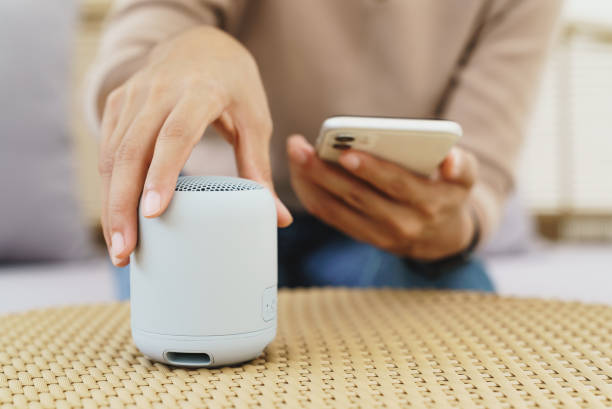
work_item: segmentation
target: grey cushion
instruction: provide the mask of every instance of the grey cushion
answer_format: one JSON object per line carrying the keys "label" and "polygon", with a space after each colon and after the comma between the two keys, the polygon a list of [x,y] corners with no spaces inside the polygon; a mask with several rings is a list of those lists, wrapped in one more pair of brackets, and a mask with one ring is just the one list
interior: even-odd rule
{"label": "grey cushion", "polygon": [[510,195],[504,207],[499,227],[492,235],[489,240],[480,251],[480,255],[485,258],[499,255],[518,254],[527,252],[532,249],[535,235],[533,221],[527,211],[521,200],[520,196],[515,192]]}
{"label": "grey cushion", "polygon": [[71,0],[1,0],[0,8],[0,261],[31,260],[54,260],[78,258],[87,254],[89,250],[86,230],[82,225],[78,206],[75,196],[75,181],[68,125],[69,111],[71,50],[74,43],[76,4]]}

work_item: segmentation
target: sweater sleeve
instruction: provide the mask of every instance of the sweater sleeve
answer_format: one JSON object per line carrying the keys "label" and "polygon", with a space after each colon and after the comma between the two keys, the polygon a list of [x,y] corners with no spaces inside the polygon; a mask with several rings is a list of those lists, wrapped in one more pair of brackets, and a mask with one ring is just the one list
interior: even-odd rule
{"label": "sweater sleeve", "polygon": [[236,26],[244,5],[242,0],[117,0],[110,12],[101,37],[97,56],[89,72],[86,87],[85,103],[86,115],[91,128],[95,134],[99,133],[100,116],[107,96],[112,90],[119,86],[143,66],[150,50],[157,44],[177,34],[199,25],[214,25],[230,30]]}
{"label": "sweater sleeve", "polygon": [[544,58],[547,52],[560,10],[560,0],[508,0],[500,2],[490,2],[491,6],[486,9],[473,41],[450,83],[445,104],[441,111],[441,117],[459,122],[465,133],[460,145],[471,152],[478,158],[480,179],[474,188],[471,200],[482,228],[483,238],[497,226],[506,196],[514,187],[514,167],[522,142],[525,127]]}

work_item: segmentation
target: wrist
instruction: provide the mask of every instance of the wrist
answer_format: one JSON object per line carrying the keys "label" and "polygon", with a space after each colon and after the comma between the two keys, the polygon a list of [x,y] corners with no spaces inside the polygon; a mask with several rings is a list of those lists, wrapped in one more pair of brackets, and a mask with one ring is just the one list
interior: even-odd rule
{"label": "wrist", "polygon": [[467,243],[461,250],[455,253],[437,260],[429,261],[420,261],[412,259],[403,259],[412,268],[429,275],[435,275],[450,271],[469,262],[471,259],[480,242],[481,232],[479,219],[475,211],[471,207],[468,209],[471,228],[471,234]]}
{"label": "wrist", "polygon": [[481,225],[478,214],[472,206],[468,205],[467,211],[468,215],[467,217],[469,221],[469,233],[461,249],[458,253],[461,253],[467,251],[474,252],[478,246],[480,242],[482,230],[481,229]]}

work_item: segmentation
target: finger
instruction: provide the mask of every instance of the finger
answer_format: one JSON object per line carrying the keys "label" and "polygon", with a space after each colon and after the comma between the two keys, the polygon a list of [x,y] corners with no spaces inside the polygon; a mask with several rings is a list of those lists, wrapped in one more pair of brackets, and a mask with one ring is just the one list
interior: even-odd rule
{"label": "finger", "polygon": [[112,260],[111,247],[111,240],[110,229],[108,219],[108,199],[110,183],[110,174],[104,174],[100,171],[101,181],[101,214],[100,219],[104,238],[107,248],[110,257],[114,264],[118,264],[114,261],[120,261],[118,260]]}
{"label": "finger", "polygon": [[111,241],[110,240],[110,234],[108,226],[108,197],[112,172],[113,160],[113,152],[110,146],[110,139],[117,125],[123,104],[123,90],[119,88],[110,93],[107,98],[104,108],[101,125],[101,137],[98,158],[98,169],[101,180],[101,223],[106,244],[110,254]]}
{"label": "finger", "polygon": [[120,101],[120,107],[116,115],[113,115],[108,121],[109,134],[103,139],[108,150],[114,152],[121,142],[128,129],[132,124],[135,117],[141,110],[148,94],[132,81],[110,93],[107,102],[104,113],[114,103],[118,103],[117,101],[113,102],[114,97]]}
{"label": "finger", "polygon": [[382,248],[392,248],[395,244],[390,239],[391,236],[384,230],[382,225],[375,222],[367,216],[360,213],[347,205],[320,187],[305,179],[301,179],[301,175],[295,173],[295,164],[291,164],[292,178],[295,190],[307,211],[324,222],[352,237],[357,240],[369,243]]}
{"label": "finger", "polygon": [[476,181],[478,164],[474,155],[460,148],[454,147],[441,165],[441,172],[445,180],[462,185],[467,188],[471,188]]}
{"label": "finger", "polygon": [[372,185],[392,198],[404,202],[409,203],[421,208],[437,198],[439,191],[436,185],[435,181],[419,176],[414,173],[386,160],[380,159],[366,153],[355,150],[349,150],[342,153],[338,161],[347,171]]}
{"label": "finger", "polygon": [[111,254],[114,259],[126,259],[136,246],[137,238],[137,219],[139,198],[142,191],[144,182],[152,156],[156,138],[163,122],[168,114],[168,109],[158,101],[150,100],[135,117],[123,138],[115,153],[115,159],[110,183],[108,204],[111,241]]}
{"label": "finger", "polygon": [[206,128],[220,113],[220,108],[211,100],[202,101],[200,98],[184,97],[176,106],[168,116],[162,126],[156,141],[152,158],[146,177],[141,201],[143,216],[150,218],[159,216],[165,211],[174,193],[178,176],[195,145],[201,138]]}
{"label": "finger", "polygon": [[299,166],[306,166],[308,162],[312,160],[312,158],[316,157],[315,150],[306,140],[303,135],[295,134],[289,136],[286,143],[288,157],[291,161]]}
{"label": "finger", "polygon": [[129,257],[123,258],[119,258],[111,257],[111,260],[114,266],[119,267],[123,267],[129,264],[130,263],[130,259]]}
{"label": "finger", "polygon": [[246,103],[237,106],[232,115],[232,122],[235,127],[236,133],[233,141],[237,167],[240,176],[257,181],[267,187],[275,197],[278,225],[283,228],[290,225],[293,219],[290,212],[277,196],[274,188],[270,163],[269,146],[272,129],[272,124],[268,110],[251,104]]}
{"label": "finger", "polygon": [[110,218],[110,198],[111,178],[114,167],[115,153],[127,130],[136,115],[140,111],[145,95],[134,81],[130,81],[110,93],[105,104],[102,128],[101,156],[100,165],[103,183],[102,204],[102,220],[105,236],[111,259],[117,265],[122,263],[122,258],[113,255],[112,244],[112,230]]}
{"label": "finger", "polygon": [[[409,230],[413,230],[415,235],[419,233],[422,217],[419,212],[408,205],[394,200],[382,194],[370,185],[332,165],[325,163],[315,155],[312,147],[301,135],[295,135],[288,138],[287,147],[290,160],[295,166],[295,172],[299,173],[303,179],[307,179],[317,185],[355,209],[367,215],[376,220],[386,223],[390,228],[396,226],[401,219],[402,229],[406,229],[406,236]],[[414,229],[408,229],[411,225]]]}

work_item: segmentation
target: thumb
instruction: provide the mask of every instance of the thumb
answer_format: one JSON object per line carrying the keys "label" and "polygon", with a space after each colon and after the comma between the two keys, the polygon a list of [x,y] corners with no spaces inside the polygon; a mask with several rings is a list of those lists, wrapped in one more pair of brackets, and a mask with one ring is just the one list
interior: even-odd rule
{"label": "thumb", "polygon": [[476,159],[473,154],[455,146],[450,152],[441,165],[441,173],[444,179],[448,181],[463,185],[467,188],[472,187],[476,180],[478,171],[478,164]]}
{"label": "thumb", "polygon": [[275,198],[278,227],[287,227],[292,223],[293,217],[287,208],[278,197],[275,191],[272,176],[269,153],[269,145],[271,130],[271,126],[263,124],[255,126],[248,122],[245,123],[234,119],[236,126],[236,134],[233,143],[238,173],[242,177],[256,181],[268,188]]}

